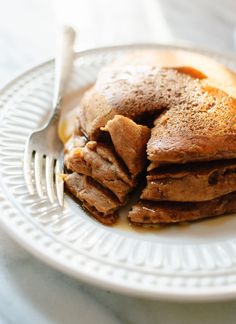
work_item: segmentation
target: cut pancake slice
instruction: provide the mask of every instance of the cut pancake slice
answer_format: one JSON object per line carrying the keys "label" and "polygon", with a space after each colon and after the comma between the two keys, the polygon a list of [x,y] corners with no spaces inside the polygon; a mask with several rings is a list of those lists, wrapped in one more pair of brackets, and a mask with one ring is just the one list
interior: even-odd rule
{"label": "cut pancake slice", "polygon": [[146,144],[150,135],[150,130],[145,126],[139,125],[125,117],[121,116],[117,116],[107,124],[101,132],[101,135],[106,135],[104,141],[104,136],[98,141],[89,141],[78,131],[70,138],[65,147],[65,165],[68,170],[74,172],[66,177],[66,181],[67,189],[78,199],[83,202],[83,206],[88,210],[99,220],[104,217],[106,218],[110,217],[112,223],[116,218],[115,210],[126,203],[129,193],[136,187],[138,174],[143,170],[146,163]]}
{"label": "cut pancake slice", "polygon": [[121,202],[125,202],[127,194],[134,185],[135,183],[122,164],[117,157],[113,149],[107,145],[95,142],[96,141],[88,141],[84,147],[76,147],[70,150],[70,151],[65,157],[65,164],[68,170],[89,176],[114,193]]}
{"label": "cut pancake slice", "polygon": [[138,174],[142,171],[146,161],[146,145],[151,133],[149,128],[141,125],[137,125],[135,122],[130,119],[120,115],[116,115],[112,120],[108,121],[106,125],[103,129],[109,133],[111,137],[114,147],[117,153],[126,165],[130,173],[134,176]]}
{"label": "cut pancake slice", "polygon": [[231,213],[236,211],[236,192],[234,192],[223,196],[209,201],[199,202],[170,202],[168,201],[154,202],[142,200],[136,205],[133,207],[128,216],[131,223],[139,225],[148,224],[159,224],[178,223],[188,221],[194,221],[199,219],[221,215]]}
{"label": "cut pancake slice", "polygon": [[236,160],[224,160],[220,161],[216,161],[197,163],[192,163],[180,165],[173,165],[163,166],[151,171],[147,178],[147,185],[140,197],[145,200],[161,201],[159,200],[176,201],[207,201],[227,194],[236,190]]}
{"label": "cut pancake slice", "polygon": [[84,207],[90,211],[97,218],[105,224],[110,224],[116,220],[116,216],[115,212],[121,205],[117,198],[108,190],[103,187],[98,183],[91,178],[84,175],[80,175],[75,172],[66,176],[65,179],[66,188],[77,198],[82,202]]}

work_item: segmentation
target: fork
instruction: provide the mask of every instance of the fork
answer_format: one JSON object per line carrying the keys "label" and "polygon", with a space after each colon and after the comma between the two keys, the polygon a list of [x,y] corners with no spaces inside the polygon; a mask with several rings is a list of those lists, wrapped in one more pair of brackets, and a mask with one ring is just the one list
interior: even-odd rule
{"label": "fork", "polygon": [[27,188],[31,195],[35,194],[35,190],[42,199],[44,196],[44,188],[43,183],[46,182],[46,193],[51,203],[54,203],[57,197],[59,205],[63,207],[64,199],[64,182],[61,175],[64,171],[63,154],[63,145],[58,136],[57,128],[62,98],[69,80],[73,64],[74,56],[73,48],[75,39],[75,32],[72,27],[64,26],[58,44],[58,48],[56,52],[55,63],[55,72],[54,91],[52,105],[52,112],[48,121],[43,127],[32,132],[27,139],[24,155],[24,176]]}

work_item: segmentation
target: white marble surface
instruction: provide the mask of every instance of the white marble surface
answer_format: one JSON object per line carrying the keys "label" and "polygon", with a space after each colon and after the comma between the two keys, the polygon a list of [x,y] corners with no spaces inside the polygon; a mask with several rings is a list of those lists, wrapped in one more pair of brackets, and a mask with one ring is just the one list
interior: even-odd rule
{"label": "white marble surface", "polygon": [[[123,296],[93,287],[70,278],[49,267],[36,259],[20,247],[0,229],[0,323],[35,323],[78,323],[83,324],[98,323],[111,324],[115,323],[150,324],[155,323],[166,324],[229,323],[235,323],[236,313],[236,301],[213,303],[200,303],[196,304],[176,303],[143,300],[138,298]],[[99,10],[99,25],[104,20],[106,24],[95,29],[94,19],[82,19],[83,11],[78,12],[78,26],[82,37],[77,47],[83,48],[103,44],[143,40],[159,40],[184,39],[213,48],[233,50],[233,35],[236,24],[236,4],[234,0],[197,1],[181,0],[156,1],[158,0],[136,1],[140,7],[134,9],[135,13],[131,15],[131,22],[128,13],[123,25],[122,31],[119,13],[114,20],[106,15],[114,13],[121,8],[121,0],[120,7],[109,11]],[[49,0],[0,0],[0,44],[1,48],[0,61],[0,82],[1,86],[21,72],[53,55],[55,24]],[[132,30],[124,36],[124,24],[132,24]],[[134,5],[134,0],[126,0],[129,4],[129,8]],[[89,0],[88,4],[93,11],[93,1]],[[107,5],[106,0],[102,0],[103,5]],[[106,19],[100,17],[104,14]],[[144,10],[149,10],[145,15]],[[90,16],[90,10],[86,12]],[[116,25],[111,26],[112,22]]]}

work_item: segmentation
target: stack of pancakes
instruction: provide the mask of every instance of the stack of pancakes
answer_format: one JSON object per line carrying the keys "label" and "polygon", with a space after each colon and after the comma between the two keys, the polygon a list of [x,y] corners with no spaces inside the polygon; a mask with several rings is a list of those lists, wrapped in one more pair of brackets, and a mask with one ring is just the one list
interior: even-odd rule
{"label": "stack of pancakes", "polygon": [[65,177],[68,190],[82,202],[84,206],[92,215],[105,224],[113,224],[117,218],[117,210],[127,202],[131,192],[145,179],[145,186],[138,202],[129,213],[129,221],[136,224],[151,224],[189,221],[236,211],[236,98],[236,78],[234,73],[215,61],[201,55],[182,51],[153,51],[137,52],[122,58],[102,70],[99,74],[96,82],[84,95],[78,108],[75,130],[65,145],[65,164],[69,174]]}

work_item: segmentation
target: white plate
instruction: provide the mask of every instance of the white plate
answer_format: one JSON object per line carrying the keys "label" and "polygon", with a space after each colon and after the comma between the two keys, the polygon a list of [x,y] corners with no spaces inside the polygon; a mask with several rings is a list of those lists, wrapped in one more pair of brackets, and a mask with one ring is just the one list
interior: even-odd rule
{"label": "white plate", "polygon": [[[24,74],[7,86],[0,94],[0,154],[1,192],[0,201],[2,209],[1,223],[10,235],[33,254],[54,267],[77,278],[110,290],[152,298],[179,300],[210,300],[236,297],[236,217],[231,215],[183,226],[172,226],[153,231],[138,231],[123,229],[118,227],[110,228],[103,226],[91,218],[75,203],[66,196],[66,206],[62,211],[57,204],[51,205],[44,199],[28,195],[24,182],[22,168],[22,158],[26,138],[30,131],[40,126],[48,115],[51,104],[53,77],[53,62],[48,62]],[[100,68],[122,54],[133,49],[162,48],[184,48],[184,47],[161,45],[133,45],[86,51],[77,55],[75,70],[70,90],[80,88],[95,80]],[[197,51],[214,57],[232,68],[236,69],[236,59],[232,56],[228,56],[204,50],[194,49]]]}

